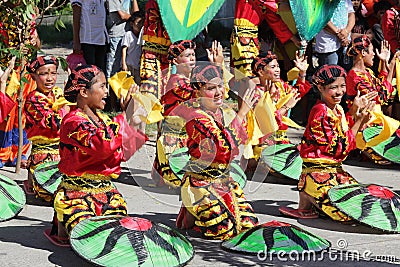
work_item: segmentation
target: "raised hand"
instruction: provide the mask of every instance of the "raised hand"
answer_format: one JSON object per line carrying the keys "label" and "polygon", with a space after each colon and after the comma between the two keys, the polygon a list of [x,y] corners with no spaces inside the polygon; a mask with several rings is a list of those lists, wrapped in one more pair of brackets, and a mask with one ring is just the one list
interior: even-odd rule
{"label": "raised hand", "polygon": [[209,60],[214,63],[223,64],[224,62],[223,50],[222,46],[219,41],[214,40],[212,43],[212,44],[211,48],[206,50],[208,55]]}
{"label": "raised hand", "polygon": [[246,116],[247,114],[251,109],[254,105],[256,103],[257,99],[256,89],[254,88],[248,88],[245,92],[242,99],[242,104],[238,112],[238,116],[242,121]]}
{"label": "raised hand", "polygon": [[5,93],[7,85],[7,82],[9,77],[11,73],[14,68],[16,59],[15,55],[14,57],[12,57],[10,61],[8,66],[4,72],[0,73],[0,92]]}
{"label": "raised hand", "polygon": [[388,41],[385,40],[381,42],[381,46],[380,53],[376,48],[376,54],[380,60],[385,61],[383,62],[388,62],[390,58],[390,45]]}
{"label": "raised hand", "polygon": [[300,93],[296,90],[292,90],[293,95],[285,104],[285,106],[289,109],[293,108],[298,102],[301,98],[300,97]]}
{"label": "raised hand", "polygon": [[296,59],[294,61],[295,66],[299,69],[301,75],[305,75],[306,72],[308,67],[307,60],[307,56],[304,55],[306,54],[300,55],[300,50],[297,50],[296,53]]}

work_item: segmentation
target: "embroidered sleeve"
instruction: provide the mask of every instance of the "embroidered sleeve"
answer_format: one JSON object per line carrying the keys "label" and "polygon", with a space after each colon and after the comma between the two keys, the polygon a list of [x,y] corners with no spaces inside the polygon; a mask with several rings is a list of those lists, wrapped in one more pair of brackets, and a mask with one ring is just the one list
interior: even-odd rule
{"label": "embroidered sleeve", "polygon": [[355,148],[355,138],[351,130],[344,131],[340,125],[339,119],[328,115],[326,111],[320,110],[309,116],[313,116],[308,125],[309,129],[309,135],[311,136],[306,137],[309,141],[315,143],[323,154],[332,156],[334,158],[340,158]]}
{"label": "embroidered sleeve", "polygon": [[62,135],[67,135],[67,138],[62,138],[61,142],[74,146],[81,150],[86,154],[92,155],[98,158],[106,158],[113,154],[117,150],[121,148],[122,144],[122,137],[119,133],[120,125],[124,119],[123,115],[118,115],[113,120],[106,123],[106,125],[97,127],[92,123],[83,117],[79,119],[75,116],[68,120],[65,124]]}
{"label": "embroidered sleeve", "polygon": [[27,119],[28,124],[35,125],[38,127],[43,128],[54,130],[59,130],[62,118],[67,112],[62,108],[57,112],[52,111],[52,105],[51,101],[42,94],[36,92],[29,95],[25,103],[25,112]]}

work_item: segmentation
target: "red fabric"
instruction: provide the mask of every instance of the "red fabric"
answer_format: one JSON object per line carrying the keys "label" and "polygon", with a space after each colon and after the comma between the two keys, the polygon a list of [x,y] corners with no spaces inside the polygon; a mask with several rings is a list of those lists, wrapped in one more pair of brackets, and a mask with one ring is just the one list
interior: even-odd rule
{"label": "red fabric", "polygon": [[235,19],[246,19],[257,27],[264,18],[274,33],[281,43],[286,43],[294,35],[282,19],[277,13],[277,4],[275,0],[237,0],[235,10]]}
{"label": "red fabric", "polygon": [[171,111],[179,104],[183,102],[191,99],[195,97],[196,92],[190,85],[190,79],[182,75],[177,74],[173,74],[168,81],[165,92],[161,98],[161,103],[164,107],[164,116],[168,116]]}
{"label": "red fabric", "polygon": [[[395,13],[393,9],[390,9],[386,11],[386,12],[383,16],[381,22],[384,39],[388,41],[390,45],[391,52],[395,54],[396,50],[400,48],[400,43],[396,36],[395,29],[395,25],[396,23],[394,17],[395,19]],[[397,7],[396,9],[398,13],[400,11]]]}
{"label": "red fabric", "polygon": [[24,107],[24,113],[26,117],[26,124],[25,128],[29,139],[34,136],[43,136],[49,138],[58,138],[61,121],[67,112],[66,112],[64,108],[59,109],[58,112],[52,111],[52,105],[56,99],[53,92],[50,92],[48,96],[38,91],[33,91],[27,96]]}
{"label": "red fabric", "polygon": [[84,173],[93,174],[99,174],[109,176],[112,174],[120,174],[121,171],[120,164],[123,159],[122,142],[123,137],[121,133],[120,128],[125,118],[121,115],[116,116],[113,120],[107,119],[101,124],[97,126],[89,120],[88,116],[82,112],[79,108],[73,107],[69,113],[64,118],[61,125],[60,134],[60,155],[61,159],[58,166],[60,171],[65,174],[73,176],[80,176]]}
{"label": "red fabric", "polygon": [[[339,163],[345,159],[350,151],[356,148],[355,138],[351,130],[344,131],[343,127],[341,124],[341,117],[331,116],[328,112],[328,108],[324,102],[318,101],[316,105],[311,109],[307,125],[303,136],[302,141],[299,147],[301,157],[309,159],[311,158],[315,159],[320,158],[333,160]],[[335,111],[340,114],[339,110]]]}
{"label": "red fabric", "polygon": [[[150,40],[149,37],[156,37],[160,38],[160,42],[155,42],[164,45],[170,45],[170,41],[168,33],[163,24],[158,4],[157,4],[156,0],[149,0],[145,7],[146,12],[143,29],[143,36],[144,40]],[[151,40],[154,41],[156,40]]]}
{"label": "red fabric", "polygon": [[18,104],[8,96],[8,95],[1,92],[0,93],[0,101],[1,105],[0,114],[0,123],[2,123],[7,117],[11,112],[13,108]]}
{"label": "red fabric", "polygon": [[233,158],[239,154],[239,145],[244,144],[247,139],[247,134],[241,122],[235,117],[231,123],[225,128],[222,119],[222,110],[218,109],[217,113],[206,112],[192,104],[196,101],[191,101],[191,104],[181,105],[174,110],[174,114],[183,117],[186,121],[186,129],[188,136],[187,146],[189,149],[189,154],[195,158],[199,159],[200,158],[205,161],[227,164],[231,162]]}
{"label": "red fabric", "polygon": [[367,69],[367,72],[357,72],[353,70],[350,70],[346,78],[346,92],[349,99],[347,102],[348,106],[351,107],[354,98],[357,94],[357,91],[360,91],[360,97],[370,92],[374,91],[378,92],[378,96],[373,100],[378,104],[386,104],[390,98],[392,93],[394,89],[390,82],[387,79],[388,72],[381,71],[377,78],[376,78],[371,70]]}

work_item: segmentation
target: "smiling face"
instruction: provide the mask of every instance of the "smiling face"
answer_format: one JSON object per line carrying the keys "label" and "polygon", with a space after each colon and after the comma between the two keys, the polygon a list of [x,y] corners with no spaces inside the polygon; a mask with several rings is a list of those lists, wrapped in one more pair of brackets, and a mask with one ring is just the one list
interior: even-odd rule
{"label": "smiling face", "polygon": [[373,46],[371,43],[368,48],[368,51],[364,51],[363,49],[362,53],[364,64],[369,67],[373,65],[373,61],[375,54],[373,51]]}
{"label": "smiling face", "polygon": [[86,103],[91,110],[93,110],[100,109],[100,110],[104,109],[104,108],[106,104],[106,99],[108,95],[108,90],[107,88],[105,75],[102,71],[98,75],[93,78],[93,82],[90,89],[81,89],[85,91],[86,99]]}
{"label": "smiling face", "polygon": [[199,97],[201,97],[201,102],[204,107],[208,110],[213,111],[211,112],[216,112],[217,110],[223,103],[224,98],[225,94],[225,89],[222,78],[217,77],[212,79],[200,88],[199,93]]}
{"label": "smiling face", "polygon": [[57,66],[53,64],[49,64],[42,66],[36,70],[36,72],[32,74],[32,77],[35,81],[37,85],[37,90],[45,94],[49,93],[54,87],[56,83],[57,77]]}
{"label": "smiling face", "polygon": [[318,89],[320,92],[322,101],[325,102],[330,109],[334,109],[337,104],[340,104],[342,98],[346,91],[346,85],[345,78],[343,77],[337,77],[335,81],[330,84],[323,86],[325,85],[318,85]]}
{"label": "smiling face", "polygon": [[280,81],[280,68],[277,60],[275,59],[273,59],[269,64],[259,71],[259,76],[267,80],[272,80],[270,81],[274,82]]}
{"label": "smiling face", "polygon": [[195,66],[196,62],[195,52],[194,49],[187,48],[179,56],[173,59],[173,63],[176,65],[178,74],[179,73],[186,74],[190,74],[190,73]]}

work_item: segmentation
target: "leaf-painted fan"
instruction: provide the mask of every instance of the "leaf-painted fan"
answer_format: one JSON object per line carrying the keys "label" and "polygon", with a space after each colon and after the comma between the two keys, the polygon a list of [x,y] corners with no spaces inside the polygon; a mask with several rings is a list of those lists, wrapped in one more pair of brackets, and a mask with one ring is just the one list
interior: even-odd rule
{"label": "leaf-painted fan", "polygon": [[16,216],[23,208],[26,203],[26,199],[24,191],[20,188],[16,182],[9,178],[5,176],[0,174],[0,221],[8,220]]}
{"label": "leaf-painted fan", "polygon": [[328,191],[328,196],[332,203],[344,213],[360,222],[368,225],[372,227],[387,231],[396,232],[400,232],[400,198],[397,194],[386,188],[375,184],[366,185],[360,184],[352,184],[350,185],[339,185],[332,188]]}
{"label": "leaf-painted fan", "polygon": [[[399,130],[398,130],[389,138],[381,142],[377,145],[372,147],[372,151],[373,150],[379,155],[390,161],[400,164],[400,138],[398,134]],[[382,131],[382,127],[380,126],[371,126],[373,127],[368,127],[362,132],[364,140],[367,142],[374,138],[376,136]]]}
{"label": "leaf-painted fan", "polygon": [[[186,170],[185,168],[188,163],[190,159],[190,157],[188,153],[188,149],[187,147],[184,147],[177,149],[172,153],[171,154],[169,158],[169,164],[171,169],[177,177],[181,180],[182,180]],[[247,178],[244,172],[240,166],[236,163],[235,162],[231,162],[230,176],[239,184],[241,188],[244,188],[246,184],[247,180]]]}
{"label": "leaf-painted fan", "polygon": [[322,238],[312,234],[296,226],[287,223],[276,221],[272,221],[254,227],[238,235],[231,239],[225,241],[221,243],[221,247],[230,251],[252,254],[259,254],[260,252],[267,253],[280,253],[284,252],[289,253],[293,251],[301,252],[304,251],[311,251],[320,252],[330,247],[330,242]]}
{"label": "leaf-painted fan", "polygon": [[[291,8],[298,32],[302,40],[307,42],[314,38],[325,26],[331,18],[340,0],[289,0]],[[303,44],[305,49],[306,44]]]}
{"label": "leaf-painted fan", "polygon": [[101,266],[179,266],[183,265],[192,259],[194,252],[192,245],[184,236],[169,227],[162,224],[156,224],[148,220],[143,218],[123,216],[99,216],[84,220],[77,224],[73,229],[70,236],[71,245],[74,251],[87,260]]}
{"label": "leaf-painted fan", "polygon": [[172,42],[180,40],[191,40],[206,27],[219,10],[224,2],[224,0],[157,0],[159,7],[163,23]]}
{"label": "leaf-painted fan", "polygon": [[46,162],[41,164],[35,169],[34,174],[35,178],[37,182],[41,187],[47,191],[52,194],[57,190],[59,184],[61,183],[62,175],[59,171],[58,166],[59,161],[49,161],[51,162]]}
{"label": "leaf-painted fan", "polygon": [[302,160],[300,156],[299,152],[295,145],[291,144],[277,144],[266,147],[261,154],[260,160],[264,163],[274,171],[284,176],[293,179],[298,180],[301,174],[302,166]]}

